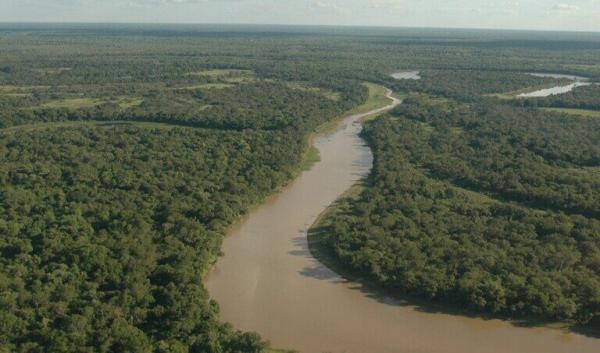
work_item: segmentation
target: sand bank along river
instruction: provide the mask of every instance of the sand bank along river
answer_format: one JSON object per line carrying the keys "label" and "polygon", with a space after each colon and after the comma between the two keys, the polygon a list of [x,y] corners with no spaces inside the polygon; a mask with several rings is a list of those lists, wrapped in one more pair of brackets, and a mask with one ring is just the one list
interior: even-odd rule
{"label": "sand bank along river", "polygon": [[412,306],[402,305],[395,300],[370,294],[358,284],[346,281],[313,258],[308,249],[306,232],[321,212],[357,181],[367,174],[372,165],[372,154],[359,137],[361,114],[345,118],[338,130],[316,139],[314,143],[321,153],[321,160],[282,191],[251,212],[232,229],[223,246],[224,255],[207,278],[206,285],[211,295],[221,305],[221,318],[238,329],[258,332],[276,347],[294,349],[304,353],[330,352],[369,353],[584,353],[600,353],[600,340],[551,329],[518,327],[500,320],[487,320],[422,311]]}

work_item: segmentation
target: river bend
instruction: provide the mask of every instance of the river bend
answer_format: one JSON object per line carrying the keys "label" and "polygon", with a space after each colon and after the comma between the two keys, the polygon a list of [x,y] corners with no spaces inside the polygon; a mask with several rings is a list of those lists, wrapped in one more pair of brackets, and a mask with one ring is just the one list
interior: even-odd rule
{"label": "river bend", "polygon": [[367,175],[372,165],[372,154],[358,135],[362,127],[360,121],[365,115],[388,110],[400,103],[395,98],[389,106],[366,114],[355,115],[345,118],[336,131],[315,139],[314,144],[320,151],[321,159],[312,169],[303,173],[287,187],[253,210],[236,225],[225,240],[222,249],[224,253],[206,279],[206,285],[212,298],[219,302],[221,309],[221,319],[244,331],[255,331],[272,342],[273,346],[297,350],[303,353],[329,352],[334,353],[593,353],[600,352],[600,340],[551,329],[518,327],[502,320],[487,320],[424,311],[412,306],[402,305],[394,299],[372,295],[359,284],[346,281],[313,258],[308,248],[306,233],[308,229],[322,212],[356,182]]}

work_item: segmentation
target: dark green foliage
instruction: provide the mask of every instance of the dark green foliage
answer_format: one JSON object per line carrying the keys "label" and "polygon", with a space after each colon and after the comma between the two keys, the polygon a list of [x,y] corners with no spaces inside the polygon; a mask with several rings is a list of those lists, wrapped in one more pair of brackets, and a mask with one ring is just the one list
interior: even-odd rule
{"label": "dark green foliage", "polygon": [[[44,108],[26,111],[18,110],[6,110],[1,124],[9,126],[42,122],[91,120],[108,121],[132,121],[157,122],[198,127],[233,130],[254,129],[274,130],[292,127],[304,130],[313,128],[326,119],[341,113],[340,105],[316,93],[294,90],[281,83],[256,83],[215,90],[208,90],[199,97],[195,91],[162,91],[146,95],[140,105],[123,110],[114,105],[102,104],[95,107],[74,109],[60,108],[56,109]],[[364,91],[359,89],[355,93],[356,105],[363,97]],[[346,104],[353,103],[349,100],[344,100]]]}
{"label": "dark green foliage", "polygon": [[405,118],[429,124],[434,129],[425,141],[412,137],[405,142],[411,161],[423,166],[434,177],[450,180],[455,184],[498,194],[504,199],[530,204],[539,208],[546,208],[591,216],[600,217],[600,181],[597,176],[597,169],[600,165],[600,120],[591,118],[574,119],[569,115],[550,114],[534,109],[522,109],[488,103],[469,106],[447,104],[429,105],[425,102],[409,100],[393,112]]}
{"label": "dark green foliage", "polygon": [[[600,78],[597,49],[600,38],[596,34],[409,29],[115,25],[0,25],[0,129],[0,174],[0,352],[260,352],[266,346],[256,334],[237,332],[217,320],[218,308],[201,285],[201,278],[218,255],[220,244],[228,226],[252,205],[290,179],[300,163],[308,131],[365,100],[367,92],[361,81],[377,82],[398,90],[436,93],[475,103],[464,107],[447,102],[435,107],[415,101],[396,111],[397,116],[370,124],[367,134],[376,154],[375,170],[366,193],[335,218],[329,242],[343,261],[392,287],[488,311],[576,319],[582,322],[598,321],[600,252],[598,248],[598,123],[498,105],[480,94],[503,92],[558,82],[518,72],[560,72]],[[577,107],[595,102],[595,86],[547,101],[522,100],[523,104],[572,106],[559,100],[568,98]],[[388,75],[403,68],[422,70],[423,81],[396,81]],[[497,202],[458,186],[496,197]],[[102,119],[103,124],[75,122]],[[162,128],[145,122],[168,123]]]}
{"label": "dark green foliage", "polygon": [[[563,151],[577,151],[589,143],[582,134],[582,141],[568,136],[588,130],[591,135],[598,132],[595,121],[587,120],[571,124],[531,112],[502,107],[472,108],[441,102],[430,104],[416,99],[397,109],[396,116],[382,118],[366,125],[365,136],[375,153],[375,165],[366,188],[356,200],[346,200],[340,211],[326,219],[323,234],[330,249],[343,263],[358,271],[369,274],[376,282],[398,291],[468,307],[474,310],[517,316],[532,315],[550,319],[572,319],[584,323],[597,321],[600,315],[600,220],[575,213],[597,213],[597,201],[593,201],[598,189],[597,172],[578,167],[559,157],[545,161],[539,153],[560,155],[558,146],[539,144],[541,139],[564,141]],[[519,203],[548,206],[552,211],[523,206]],[[572,215],[562,213],[563,208],[569,210]]]}
{"label": "dark green foliage", "polygon": [[217,306],[210,304],[199,280],[215,258],[228,225],[253,204],[290,178],[299,160],[303,146],[301,139],[281,133],[244,132],[235,133],[175,128],[146,129],[129,126],[46,129],[44,133],[19,131],[3,135],[0,141],[0,227],[2,314],[0,344],[31,352],[133,352],[164,351],[164,346],[179,347],[179,351],[243,352],[258,351],[265,345],[257,338],[236,333],[217,322]]}
{"label": "dark green foliage", "polygon": [[[0,163],[0,348],[15,352],[203,352],[235,353],[264,351],[266,344],[255,334],[237,332],[218,321],[218,305],[210,300],[200,281],[220,252],[220,243],[229,226],[253,205],[291,179],[301,165],[307,134],[319,125],[364,101],[368,90],[358,81],[344,78],[331,66],[328,72],[310,72],[311,64],[283,62],[263,56],[260,60],[250,58],[255,46],[222,34],[216,40],[200,36],[190,39],[180,33],[166,38],[164,29],[142,38],[131,32],[45,31],[41,33],[0,32],[3,43],[0,80],[0,129]],[[262,47],[269,46],[270,36],[259,35]]]}
{"label": "dark green foliage", "polygon": [[523,89],[531,87],[546,86],[551,86],[560,83],[569,81],[543,77],[538,77],[524,73],[492,70],[483,71],[467,70],[427,70],[422,72],[420,80],[401,80],[395,83],[397,90],[414,91],[418,91],[438,95],[443,95],[461,99],[471,98],[486,94],[509,92]]}

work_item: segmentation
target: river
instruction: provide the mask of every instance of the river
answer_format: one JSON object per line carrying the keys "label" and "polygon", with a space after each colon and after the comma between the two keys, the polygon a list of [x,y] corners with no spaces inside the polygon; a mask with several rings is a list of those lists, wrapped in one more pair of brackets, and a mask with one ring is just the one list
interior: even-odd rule
{"label": "river", "polygon": [[562,74],[552,73],[528,73],[531,75],[539,77],[547,77],[561,79],[568,79],[574,81],[573,83],[566,85],[552,87],[550,88],[542,89],[531,92],[519,94],[518,97],[523,98],[546,97],[553,95],[557,95],[567,93],[578,87],[592,85],[587,78],[579,76]]}
{"label": "river", "polygon": [[[366,175],[372,166],[372,154],[358,135],[362,127],[359,120],[366,114],[347,116],[336,131],[315,139],[314,144],[320,151],[321,159],[312,169],[303,173],[287,187],[253,210],[236,225],[225,240],[222,249],[224,253],[206,279],[206,285],[212,298],[220,303],[222,320],[230,323],[237,329],[258,332],[276,347],[294,349],[302,353],[507,353],[600,353],[600,340],[552,329],[519,327],[501,320],[487,320],[427,311],[368,291],[359,284],[346,281],[313,258],[308,248],[306,232],[320,214],[351,186]],[[395,100],[391,105],[378,111],[390,109],[400,101]]]}
{"label": "river", "polygon": [[421,80],[420,71],[399,71],[401,72],[396,72],[391,74],[391,75],[394,79],[401,80]]}

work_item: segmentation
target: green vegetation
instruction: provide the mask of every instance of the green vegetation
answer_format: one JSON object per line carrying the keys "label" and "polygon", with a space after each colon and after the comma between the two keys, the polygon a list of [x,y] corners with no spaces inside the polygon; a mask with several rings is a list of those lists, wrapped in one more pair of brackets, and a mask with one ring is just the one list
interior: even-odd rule
{"label": "green vegetation", "polygon": [[350,111],[350,114],[359,114],[367,112],[390,104],[390,99],[386,97],[386,88],[383,86],[367,82],[363,84],[368,88],[368,98],[366,102]]}
{"label": "green vegetation", "polygon": [[420,80],[398,80],[395,84],[396,90],[405,91],[421,92],[463,99],[469,97],[483,95],[490,95],[502,98],[511,98],[520,93],[533,91],[539,88],[551,87],[562,83],[569,82],[569,80],[535,76],[517,72],[495,71],[489,70],[485,71],[473,70],[422,70]]}
{"label": "green vegetation", "polygon": [[362,84],[368,89],[368,95],[364,103],[338,116],[338,117],[318,126],[314,133],[319,134],[323,134],[331,131],[337,128],[339,125],[340,120],[348,116],[348,115],[365,113],[385,106],[391,103],[390,99],[385,96],[386,88],[383,86],[367,82]]}
{"label": "green vegetation", "polygon": [[206,76],[215,77],[225,77],[229,78],[248,77],[254,76],[254,72],[250,70],[223,69],[213,69],[211,70],[206,70],[188,73],[186,75]]}
{"label": "green vegetation", "polygon": [[546,111],[552,112],[563,113],[579,116],[587,117],[600,118],[600,111],[594,110],[581,109],[569,108],[540,108]]}
{"label": "green vegetation", "polygon": [[[103,43],[102,34],[95,33],[92,46],[71,41],[78,36],[77,32],[57,32],[65,40],[64,54],[48,55],[48,46],[26,57],[18,55],[23,40],[14,41],[0,56],[0,63],[24,68],[0,72],[0,251],[0,320],[0,346],[10,352],[270,352],[268,344],[255,334],[238,332],[218,321],[218,305],[210,300],[200,281],[219,255],[221,241],[229,226],[254,205],[320,158],[316,149],[307,149],[306,142],[314,129],[365,100],[368,91],[358,82],[326,78],[294,77],[294,81],[248,69],[206,69],[223,61],[216,53],[210,65],[184,55],[193,45],[186,43],[159,67],[154,66],[155,50],[171,50],[160,37],[153,49],[138,43],[137,34],[119,33],[116,48],[110,35],[98,60],[88,60]],[[47,40],[34,33],[29,40],[36,43]],[[1,33],[8,42],[19,33]],[[261,69],[270,66],[267,60],[256,65]],[[54,65],[72,70],[49,70]],[[71,51],[89,54],[71,57]],[[292,82],[303,82],[302,89]],[[121,51],[117,58],[109,53]]]}
{"label": "green vegetation", "polygon": [[596,172],[586,166],[600,166],[599,121],[573,119],[503,106],[431,102],[424,97],[408,99],[389,116],[369,122],[364,133],[375,154],[375,166],[364,190],[356,197],[343,201],[337,211],[326,216],[313,236],[321,237],[320,244],[341,263],[393,291],[460,305],[474,310],[519,317],[531,315],[547,319],[571,320],[587,324],[597,323],[600,317],[600,280],[598,270],[600,243],[599,197],[595,190],[600,190]]}
{"label": "green vegetation", "polygon": [[[313,131],[347,112],[360,113],[388,103],[383,85],[409,97],[405,107],[369,123],[365,134],[375,153],[375,170],[362,191],[325,219],[325,244],[339,262],[392,289],[492,313],[576,320],[595,328],[599,310],[598,236],[600,148],[598,119],[573,119],[572,115],[533,109],[543,107],[597,110],[598,86],[582,87],[562,96],[504,102],[483,95],[557,84],[560,80],[530,76],[522,72],[562,72],[600,79],[600,39],[596,35],[393,29],[318,28],[107,25],[0,25],[0,320],[0,350],[28,353],[57,352],[212,352],[228,353],[269,351],[268,344],[255,334],[238,332],[218,321],[218,305],[210,300],[200,280],[220,253],[220,243],[229,226],[245,212],[319,157],[305,146]],[[421,81],[395,80],[387,75],[399,66],[421,70]]]}
{"label": "green vegetation", "polygon": [[305,171],[306,170],[310,170],[312,166],[316,163],[320,161],[320,157],[319,150],[315,147],[311,145],[306,151],[301,165],[301,170]]}
{"label": "green vegetation", "polygon": [[128,109],[141,104],[143,100],[139,99],[131,99],[123,98],[113,101],[104,101],[99,99],[85,98],[67,98],[65,99],[55,100],[42,104],[39,108],[59,109],[63,108],[68,109],[72,109],[89,108],[97,106],[103,104],[116,104],[122,109]]}
{"label": "green vegetation", "polygon": [[282,132],[223,132],[184,128],[158,129],[126,125],[45,128],[43,134],[33,131],[15,131],[2,136],[2,156],[0,172],[2,199],[0,210],[2,288],[14,294],[3,299],[2,323],[11,330],[2,331],[3,346],[13,350],[26,347],[56,352],[70,352],[75,347],[86,350],[104,348],[109,351],[143,352],[165,346],[206,347],[216,350],[238,346],[243,351],[257,351],[266,346],[257,336],[237,333],[217,322],[217,308],[211,304],[199,280],[218,254],[222,236],[231,222],[279,185],[286,182],[297,166],[302,143],[289,138]]}
{"label": "green vegetation", "polygon": [[341,98],[340,94],[331,90],[326,89],[318,87],[311,86],[305,83],[297,82],[291,82],[287,85],[292,88],[303,91],[314,92],[322,95],[331,100],[335,101],[339,101]]}
{"label": "green vegetation", "polygon": [[596,85],[582,86],[578,87],[567,93],[559,95],[555,95],[547,97],[524,99],[513,103],[517,105],[529,107],[542,107],[565,108],[592,110],[600,111],[600,85]]}

